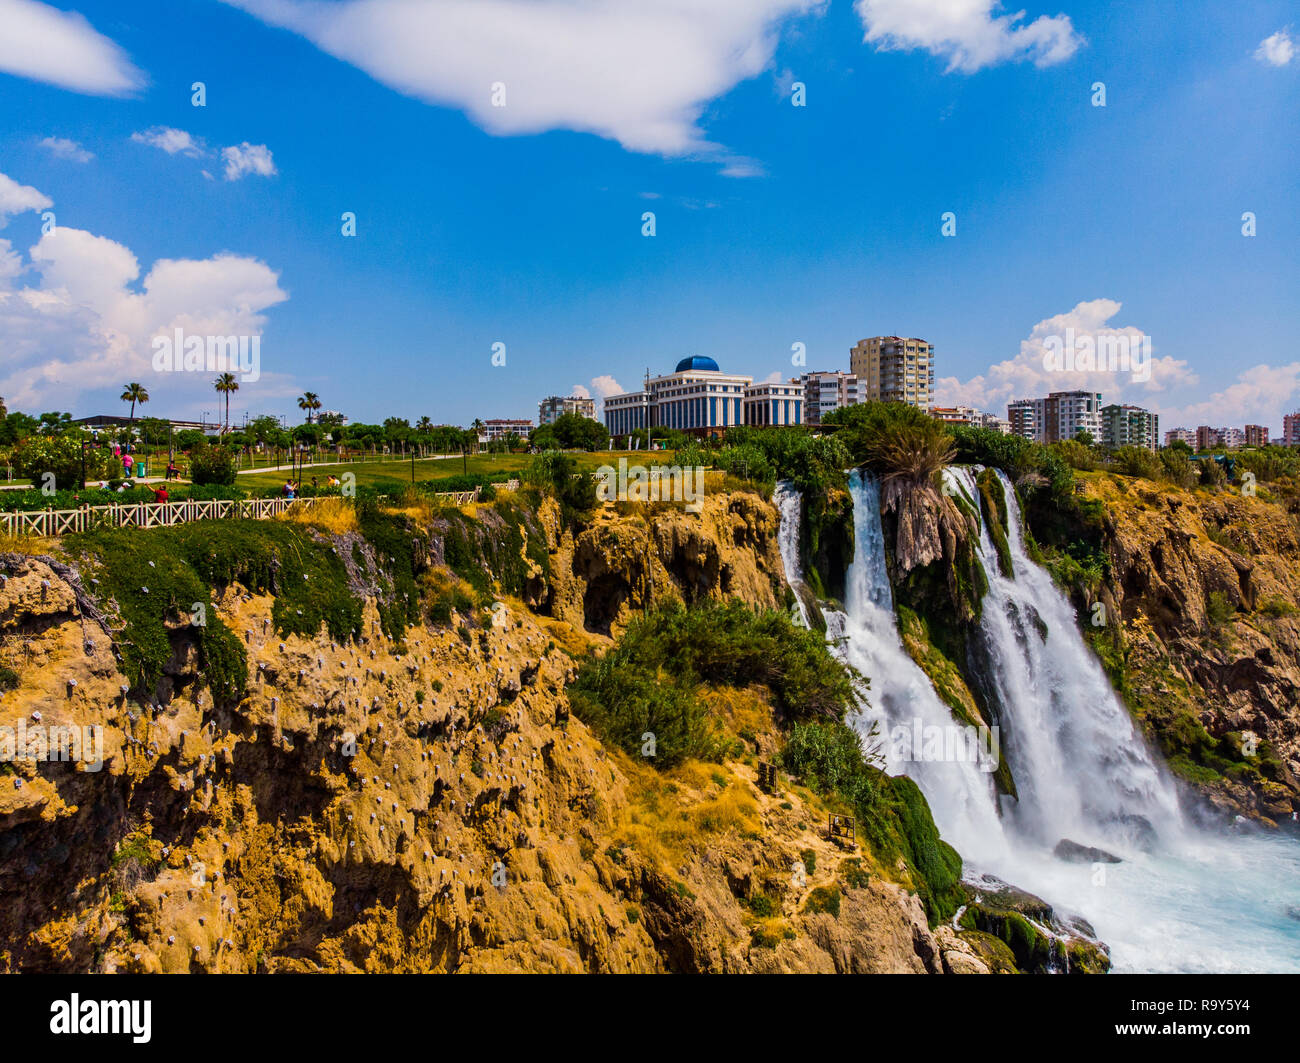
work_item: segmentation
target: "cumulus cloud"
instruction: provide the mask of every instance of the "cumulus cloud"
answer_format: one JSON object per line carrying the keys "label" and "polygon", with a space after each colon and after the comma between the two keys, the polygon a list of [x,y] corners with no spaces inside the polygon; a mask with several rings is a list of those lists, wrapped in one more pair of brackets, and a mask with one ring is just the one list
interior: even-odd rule
{"label": "cumulus cloud", "polygon": [[124,50],[112,40],[102,35],[80,14],[61,10],[35,0],[0,0],[0,24],[5,30],[0,36],[0,71],[89,95],[119,96],[129,94],[143,86],[146,78],[130,61]]}
{"label": "cumulus cloud", "polygon": [[1236,382],[1213,394],[1206,400],[1181,406],[1157,407],[1163,428],[1184,427],[1194,428],[1200,425],[1240,427],[1248,423],[1269,426],[1276,434],[1281,428],[1283,415],[1294,412],[1300,404],[1300,361],[1278,366],[1260,364],[1239,373]]}
{"label": "cumulus cloud", "polygon": [[202,141],[185,131],[169,127],[158,126],[144,131],[133,133],[130,139],[134,142],[144,144],[160,149],[170,155],[182,154],[192,157],[203,157],[206,153]]}
{"label": "cumulus cloud", "polygon": [[41,211],[53,205],[51,200],[34,187],[22,185],[0,172],[0,228],[4,228],[10,216],[27,211]]}
{"label": "cumulus cloud", "polygon": [[225,179],[231,182],[249,174],[269,177],[277,174],[270,150],[264,145],[254,145],[244,141],[241,145],[225,147],[220,154],[225,164]]}
{"label": "cumulus cloud", "polygon": [[86,163],[94,159],[94,154],[88,151],[75,141],[66,138],[46,137],[40,141],[40,146],[58,158],[79,163]]}
{"label": "cumulus cloud", "polygon": [[[44,234],[29,251],[27,263],[0,240],[0,348],[5,351],[0,390],[13,408],[69,408],[78,394],[136,379],[151,385],[156,397],[206,394],[212,382],[205,373],[157,374],[152,367],[152,338],[180,328],[197,335],[261,335],[266,321],[265,311],[288,298],[275,271],[259,260],[224,252],[203,260],[158,259],[141,279],[141,265],[130,249],[111,239],[61,225]],[[0,173],[0,197],[10,185],[22,188]],[[18,277],[27,271],[40,278],[23,286]],[[263,366],[272,360],[264,346]]]}
{"label": "cumulus cloud", "polygon": [[705,106],[770,65],[782,21],[824,7],[824,0],[660,0],[653,4],[614,0],[443,0],[437,3],[413,3],[406,0],[343,0],[327,4],[301,0],[223,0],[267,23],[299,34],[330,55],[354,65],[390,88],[426,102],[458,108],[493,135],[519,135],[559,129],[590,133],[616,141],[631,151],[670,156],[717,153],[698,125]]}
{"label": "cumulus cloud", "polygon": [[626,393],[626,389],[622,387],[612,375],[606,374],[593,378],[590,383],[592,388],[602,399],[607,397]]}
{"label": "cumulus cloud", "polygon": [[1284,29],[1274,33],[1262,41],[1255,52],[1255,58],[1270,65],[1279,67],[1288,65],[1295,56],[1295,43],[1288,30]]}
{"label": "cumulus cloud", "polygon": [[589,389],[579,384],[574,384],[571,394],[571,397],[586,399],[592,398]]}
{"label": "cumulus cloud", "polygon": [[1152,395],[1197,383],[1197,377],[1185,361],[1152,354],[1148,371],[1133,372],[1111,367],[1093,369],[1061,368],[1053,358],[1056,342],[1071,334],[1080,346],[1090,339],[1095,349],[1104,350],[1116,340],[1125,341],[1131,350],[1146,337],[1142,330],[1132,326],[1112,327],[1108,324],[1120,311],[1123,304],[1107,298],[1078,303],[1071,311],[1039,321],[1020,345],[1019,354],[964,382],[952,376],[937,379],[935,406],[965,405],[1004,416],[1009,400],[1042,397],[1054,391],[1089,390],[1102,393],[1104,402],[1140,402]]}
{"label": "cumulus cloud", "polygon": [[995,16],[998,0],[856,0],[855,8],[865,28],[865,40],[882,50],[923,50],[948,62],[948,70],[969,73],[1004,62],[1030,60],[1040,67],[1068,61],[1084,42],[1067,15],[1043,16],[1024,24],[1025,11]]}

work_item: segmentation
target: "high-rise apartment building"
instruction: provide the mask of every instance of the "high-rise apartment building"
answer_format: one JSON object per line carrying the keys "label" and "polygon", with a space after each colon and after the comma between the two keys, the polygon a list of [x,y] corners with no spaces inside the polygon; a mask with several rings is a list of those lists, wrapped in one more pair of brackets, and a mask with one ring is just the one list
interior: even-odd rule
{"label": "high-rise apartment building", "polygon": [[1183,427],[1179,427],[1170,430],[1165,433],[1164,443],[1166,447],[1171,445],[1176,441],[1180,441],[1184,443],[1195,450],[1197,443],[1196,431]]}
{"label": "high-rise apartment building", "polygon": [[1269,443],[1269,430],[1266,426],[1247,424],[1244,429],[1245,446],[1267,446]]}
{"label": "high-rise apartment building", "polygon": [[1283,416],[1283,431],[1281,444],[1285,446],[1295,446],[1300,445],[1300,410]]}
{"label": "high-rise apartment building", "polygon": [[1047,398],[1018,400],[1008,404],[1008,419],[1011,433],[1041,443],[1050,443],[1074,438],[1079,432],[1087,432],[1095,442],[1102,439],[1101,394],[1086,391],[1052,392]]}
{"label": "high-rise apartment building", "polygon": [[839,408],[858,404],[861,400],[858,378],[854,374],[841,371],[807,372],[799,378],[804,388],[804,419],[807,424],[820,424],[823,416]]}
{"label": "high-rise apartment building", "polygon": [[539,403],[538,425],[552,424],[563,414],[575,414],[595,420],[595,399],[573,396],[549,396]]}
{"label": "high-rise apartment building", "polygon": [[850,351],[850,372],[858,378],[862,401],[901,402],[929,411],[934,381],[933,346],[924,340],[894,336],[880,336],[860,340]]}
{"label": "high-rise apartment building", "polygon": [[1157,451],[1159,444],[1158,415],[1139,407],[1128,404],[1110,404],[1101,409],[1102,427],[1100,442],[1109,447],[1137,446]]}
{"label": "high-rise apartment building", "polygon": [[1044,435],[1043,421],[1045,400],[1024,399],[1014,401],[1008,404],[1008,420],[1010,427],[1010,434],[1031,440],[1041,442]]}

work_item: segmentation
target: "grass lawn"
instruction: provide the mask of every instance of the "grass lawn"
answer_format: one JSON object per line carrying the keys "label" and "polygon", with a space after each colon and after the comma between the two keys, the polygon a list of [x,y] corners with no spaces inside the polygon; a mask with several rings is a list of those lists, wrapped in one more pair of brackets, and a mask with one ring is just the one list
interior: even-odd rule
{"label": "grass lawn", "polygon": [[[439,479],[465,474],[491,476],[502,481],[515,477],[531,463],[533,456],[526,454],[484,455],[470,455],[467,459],[456,458],[415,460],[414,467],[416,481]],[[411,483],[412,463],[408,458],[381,462],[349,463],[309,466],[302,471],[302,478],[308,485],[314,475],[322,484],[329,475],[341,476],[348,471],[354,473],[358,486],[372,486],[385,482]],[[574,454],[580,468],[592,471],[604,464],[617,465],[618,458],[625,457],[635,461],[643,461],[647,455],[617,451]],[[287,469],[275,472],[251,473],[238,476],[236,484],[243,487],[274,487],[282,484],[288,475]],[[671,451],[654,453],[655,461],[671,460]]]}

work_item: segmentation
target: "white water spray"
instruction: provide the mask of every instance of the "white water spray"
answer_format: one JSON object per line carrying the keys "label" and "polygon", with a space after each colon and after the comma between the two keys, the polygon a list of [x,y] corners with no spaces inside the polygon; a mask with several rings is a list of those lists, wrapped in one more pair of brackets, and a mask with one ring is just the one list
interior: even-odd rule
{"label": "white water spray", "polygon": [[[1012,488],[1004,479],[1013,579],[1002,575],[988,528],[982,528],[978,550],[990,584],[976,638],[1019,800],[995,796],[991,775],[961,758],[902,759],[890,741],[881,743],[888,771],[912,776],[925,794],[942,835],[963,854],[968,878],[986,872],[1041,895],[1063,913],[1083,914],[1110,948],[1115,971],[1300,971],[1300,846],[1291,838],[1247,832],[1208,833],[1187,823],[1179,808],[1176,785],[1146,745],[1077,628],[1075,612],[1044,570],[1030,561],[1022,545],[1019,508]],[[847,578],[846,613],[826,611],[828,631],[838,653],[870,679],[869,706],[851,722],[866,734],[874,724],[882,738],[898,728],[958,726],[926,676],[906,652],[899,637],[887,573],[876,482],[852,473],[856,551]],[[1072,863],[1057,858],[1052,851],[1062,838],[1106,849],[1123,858],[1119,864]],[[972,471],[952,468],[947,475],[979,507]]]}

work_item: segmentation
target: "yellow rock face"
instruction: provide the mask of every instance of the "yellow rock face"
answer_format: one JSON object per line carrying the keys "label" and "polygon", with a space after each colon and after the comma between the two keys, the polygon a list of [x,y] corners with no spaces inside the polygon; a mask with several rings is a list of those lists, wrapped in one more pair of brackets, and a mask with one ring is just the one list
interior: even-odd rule
{"label": "yellow rock face", "polygon": [[[280,637],[271,622],[272,598],[230,587],[217,605],[222,619],[245,644],[251,678],[239,705],[215,707],[184,628],[173,629],[167,703],[150,705],[126,697],[109,635],[79,607],[74,586],[42,559],[1,558],[0,628],[21,681],[0,700],[0,723],[99,729],[103,767],[16,757],[0,773],[0,971],[292,971],[938,971],[944,951],[927,929],[920,902],[860,852],[850,857],[824,838],[825,808],[807,792],[760,793],[753,764],[737,761],[663,774],[605,747],[569,712],[565,688],[577,666],[566,650],[600,643],[656,598],[739,597],[776,606],[781,586],[776,512],[755,495],[714,496],[701,514],[604,515],[574,541],[552,511],[550,617],[509,599],[488,626],[415,627],[399,645],[383,636],[373,600],[355,639]],[[771,716],[762,691],[731,693],[760,726],[759,744],[773,748]],[[843,894],[838,916],[806,908],[818,886]],[[800,878],[792,870],[811,850],[817,870]],[[756,918],[749,902],[759,892],[770,898],[769,911]]]}

